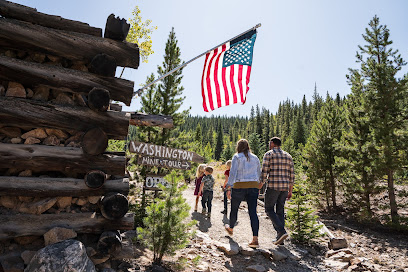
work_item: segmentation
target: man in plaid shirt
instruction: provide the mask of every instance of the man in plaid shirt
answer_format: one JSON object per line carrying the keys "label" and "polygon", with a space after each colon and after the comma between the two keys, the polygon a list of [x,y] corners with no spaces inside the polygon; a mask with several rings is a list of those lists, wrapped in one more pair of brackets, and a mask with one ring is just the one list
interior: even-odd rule
{"label": "man in plaid shirt", "polygon": [[265,194],[265,210],[272,222],[277,234],[276,241],[274,242],[276,245],[283,244],[283,242],[288,236],[288,235],[285,229],[284,207],[286,199],[291,199],[294,182],[294,164],[291,155],[280,148],[281,144],[281,140],[277,137],[273,137],[270,141],[269,145],[270,149],[264,156],[262,166],[262,171],[260,189],[267,181],[267,188]]}

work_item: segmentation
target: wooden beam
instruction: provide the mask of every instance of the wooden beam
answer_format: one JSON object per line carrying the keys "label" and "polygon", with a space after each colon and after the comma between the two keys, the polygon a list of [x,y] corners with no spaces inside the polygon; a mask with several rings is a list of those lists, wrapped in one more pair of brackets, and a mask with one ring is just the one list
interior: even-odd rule
{"label": "wooden beam", "polygon": [[32,88],[38,85],[45,85],[55,89],[77,93],[88,94],[94,87],[106,89],[110,92],[111,99],[123,102],[129,106],[133,95],[134,82],[123,79],[107,77],[77,70],[69,69],[52,65],[47,65],[31,62],[15,59],[4,56],[0,56],[0,79],[10,81],[15,81],[20,83],[26,87],[30,87]]}
{"label": "wooden beam", "polygon": [[0,176],[0,196],[21,196],[44,197],[73,196],[73,197],[92,196],[102,196],[108,194],[106,193],[115,192],[120,193],[127,196],[129,192],[129,181],[127,178],[111,180],[107,180],[104,184],[97,189],[89,188],[85,183],[83,179],[63,178],[50,178],[28,177]]}
{"label": "wooden beam", "polygon": [[84,34],[48,28],[23,22],[18,20],[2,18],[0,16],[0,47],[30,51],[38,51],[47,54],[64,57],[70,60],[84,60],[89,63],[97,54],[104,53],[115,58],[117,65],[125,67],[138,68],[139,64],[139,47],[135,44],[111,40]]}
{"label": "wooden beam", "polygon": [[58,214],[49,214],[33,215],[27,214],[5,215],[0,215],[0,240],[9,239],[28,235],[41,236],[54,227],[60,227],[72,229],[78,233],[102,233],[109,230],[132,230],[134,227],[134,214],[130,213],[127,214],[122,218],[115,220],[110,220],[106,219],[102,216],[95,213],[78,213],[74,214],[70,213],[62,213]]}
{"label": "wooden beam", "polygon": [[45,102],[26,99],[4,97],[0,97],[0,118],[2,125],[31,129],[40,127],[67,130],[87,131],[96,127],[100,128],[107,134],[109,138],[122,139],[127,136],[128,132],[129,120],[125,113],[112,111],[104,112],[96,112],[86,107],[58,105]]}
{"label": "wooden beam", "polygon": [[139,112],[128,112],[127,114],[130,118],[130,124],[136,126],[155,126],[163,128],[172,128],[174,127],[173,120],[172,116],[158,115],[152,115]]}
{"label": "wooden beam", "polygon": [[92,156],[85,154],[81,148],[65,147],[38,145],[10,144],[0,143],[0,164],[2,168],[6,168],[29,169],[40,172],[43,171],[54,171],[78,173],[83,173],[85,174],[91,170],[101,170],[107,174],[123,176],[125,171],[126,157],[104,154],[96,156]]}
{"label": "wooden beam", "polygon": [[47,27],[64,30],[82,33],[95,36],[102,37],[102,29],[89,26],[89,24],[77,21],[66,19],[59,16],[45,14],[37,11],[37,9],[21,5],[4,0],[0,0],[0,15],[7,18],[11,18],[24,21],[29,22]]}

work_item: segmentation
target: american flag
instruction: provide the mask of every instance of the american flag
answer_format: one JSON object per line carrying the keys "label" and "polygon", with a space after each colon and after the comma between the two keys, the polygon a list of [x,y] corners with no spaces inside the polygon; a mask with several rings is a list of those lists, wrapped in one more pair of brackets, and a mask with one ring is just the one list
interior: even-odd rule
{"label": "american flag", "polygon": [[204,111],[209,112],[219,107],[226,106],[240,102],[244,104],[246,100],[246,95],[249,89],[248,85],[250,78],[254,44],[256,37],[256,30],[252,30],[227,43],[222,45],[208,53],[206,55],[201,85],[202,87],[203,105]]}

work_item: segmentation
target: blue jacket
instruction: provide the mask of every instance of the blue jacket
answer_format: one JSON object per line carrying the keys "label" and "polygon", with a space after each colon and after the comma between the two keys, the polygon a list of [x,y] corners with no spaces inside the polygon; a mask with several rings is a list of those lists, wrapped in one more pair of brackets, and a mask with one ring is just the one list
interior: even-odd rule
{"label": "blue jacket", "polygon": [[251,153],[248,153],[249,157],[249,162],[244,153],[236,153],[233,157],[229,176],[227,185],[232,187],[235,182],[259,181],[261,173],[260,161],[259,161],[258,157]]}

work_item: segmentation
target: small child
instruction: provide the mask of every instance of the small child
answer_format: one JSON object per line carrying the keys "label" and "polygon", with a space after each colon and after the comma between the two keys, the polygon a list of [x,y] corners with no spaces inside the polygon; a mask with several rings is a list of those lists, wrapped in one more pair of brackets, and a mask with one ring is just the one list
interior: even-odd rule
{"label": "small child", "polygon": [[196,197],[196,201],[194,211],[197,212],[197,208],[199,199],[201,195],[202,194],[199,194],[201,182],[204,175],[204,171],[206,166],[206,164],[200,164],[197,169],[196,173],[195,184],[195,189],[194,194]]}
{"label": "small child", "polygon": [[207,217],[211,219],[211,213],[213,194],[213,189],[215,182],[214,178],[212,177],[213,169],[212,167],[208,166],[205,169],[204,173],[205,175],[202,180],[200,189],[199,194],[202,192],[202,201],[201,199],[202,205],[202,214],[205,214],[207,211],[207,207],[208,209]]}
{"label": "small child", "polygon": [[224,210],[220,212],[227,215],[228,207],[227,190],[227,186],[229,175],[230,170],[232,161],[230,160],[229,160],[226,162],[227,170],[224,172],[225,180],[223,187],[222,186],[224,193]]}

